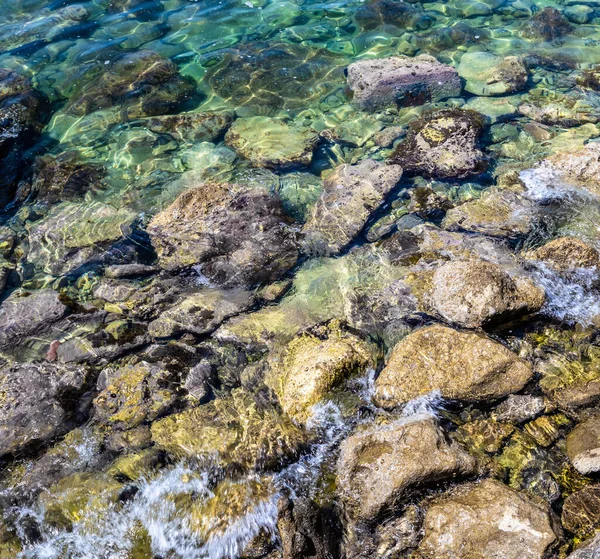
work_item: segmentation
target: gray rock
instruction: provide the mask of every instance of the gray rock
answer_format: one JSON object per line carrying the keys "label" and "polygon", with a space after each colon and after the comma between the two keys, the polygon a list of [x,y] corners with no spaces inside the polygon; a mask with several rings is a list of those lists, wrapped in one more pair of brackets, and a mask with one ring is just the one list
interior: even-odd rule
{"label": "gray rock", "polygon": [[305,236],[305,244],[310,252],[324,254],[336,254],[346,247],[363,228],[372,212],[382,204],[386,196],[402,178],[402,168],[397,165],[385,165],[369,159],[355,165],[341,165],[323,183],[323,192],[311,212],[303,229]]}
{"label": "gray rock", "polygon": [[116,279],[145,276],[152,275],[161,269],[159,267],[140,264],[124,264],[122,265],[113,265],[106,268],[104,273],[107,278]]}
{"label": "gray rock", "polygon": [[348,516],[374,522],[382,513],[396,510],[414,492],[425,485],[471,474],[475,469],[475,460],[455,443],[448,441],[442,431],[432,418],[416,417],[412,419],[357,432],[342,443],[338,466],[338,483],[339,493]]}
{"label": "gray rock", "polygon": [[414,58],[402,56],[371,60],[360,60],[349,65],[347,83],[353,94],[353,103],[362,109],[372,111],[383,109],[391,105],[405,106],[422,104],[459,96],[463,87],[457,72],[453,67],[440,63],[434,57],[427,55],[420,55]]}
{"label": "gray rock", "polygon": [[465,90],[476,95],[487,96],[510,94],[525,89],[529,73],[526,66],[520,58],[513,56],[503,58],[488,52],[467,52],[462,56],[458,70],[460,77],[466,80]]}
{"label": "gray rock", "polygon": [[15,365],[0,370],[0,452],[0,456],[24,452],[49,442],[54,438],[65,433],[74,426],[70,423],[72,412],[77,409],[77,398],[86,387],[87,371],[82,367],[44,363],[36,364]]}
{"label": "gray rock", "polygon": [[507,399],[498,406],[495,411],[497,420],[514,424],[521,423],[534,418],[543,413],[546,407],[543,398],[530,395],[510,395]]}
{"label": "gray rock", "polygon": [[51,289],[45,289],[30,293],[22,293],[16,292],[12,294],[0,305],[0,347],[4,347],[18,343],[30,336],[37,335],[49,328],[51,324],[63,317],[68,309],[60,300],[58,293]]}
{"label": "gray rock", "polygon": [[596,536],[587,541],[580,547],[568,556],[567,559],[598,559],[600,556],[600,534],[597,534]]}

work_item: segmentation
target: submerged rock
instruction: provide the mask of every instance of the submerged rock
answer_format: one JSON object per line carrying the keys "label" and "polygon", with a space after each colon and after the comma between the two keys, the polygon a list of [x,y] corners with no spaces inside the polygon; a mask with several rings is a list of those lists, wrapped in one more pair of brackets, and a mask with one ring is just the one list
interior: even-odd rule
{"label": "submerged rock", "polygon": [[184,192],[166,209],[156,215],[149,224],[147,229],[161,265],[169,271],[199,265],[203,275],[216,284],[225,287],[249,286],[267,283],[275,280],[295,265],[298,255],[294,235],[277,197],[264,190],[225,184],[211,185],[205,184]]}
{"label": "submerged rock", "polygon": [[559,10],[553,7],[545,7],[544,9],[534,14],[528,22],[524,26],[522,30],[522,35],[528,38],[548,41],[556,39],[572,32],[575,28]]}
{"label": "submerged rock", "polygon": [[72,429],[78,409],[78,399],[86,387],[88,372],[84,367],[52,364],[20,364],[0,369],[0,456],[8,454],[14,455],[36,449]]}
{"label": "submerged rock", "polygon": [[581,538],[589,537],[595,533],[600,527],[600,485],[594,484],[585,487],[567,497],[564,502],[561,517],[562,524],[565,529]]}
{"label": "submerged rock", "polygon": [[430,506],[425,516],[424,525],[425,536],[416,552],[419,557],[430,559],[454,559],[459,557],[486,558],[496,557],[504,559],[543,559],[558,539],[553,527],[549,509],[534,502],[523,495],[496,481],[485,480],[478,483],[468,484],[460,487]]}
{"label": "submerged rock", "polygon": [[459,76],[453,67],[440,63],[433,57],[425,54],[412,58],[402,56],[371,60],[362,60],[350,64],[347,70],[349,88],[353,93],[353,101],[359,108],[370,111],[381,110],[391,105],[400,106],[420,105],[429,102],[435,102],[451,97],[456,97],[461,94],[462,86]]}
{"label": "submerged rock", "polygon": [[408,174],[436,178],[463,178],[484,172],[488,165],[487,159],[478,147],[479,138],[483,130],[484,120],[480,114],[470,110],[446,109],[426,115],[411,124],[411,129],[405,139],[398,144],[391,158],[392,162],[400,165]]}
{"label": "submerged rock", "polygon": [[600,254],[595,248],[577,238],[569,237],[560,237],[549,242],[535,250],[524,254],[528,258],[544,261],[554,268],[561,270],[571,270],[577,268],[596,268],[600,266]]}
{"label": "submerged rock", "polygon": [[221,139],[233,121],[233,113],[225,111],[218,112],[184,113],[173,115],[162,115],[140,120],[150,131],[159,134],[168,134],[179,141],[198,143],[203,142],[215,142]]}
{"label": "submerged rock", "polygon": [[276,468],[295,456],[308,441],[307,435],[292,423],[290,419],[279,413],[271,404],[261,404],[242,389],[235,389],[231,395],[159,420],[152,424],[152,438],[156,445],[177,457],[191,458],[200,457],[218,457],[219,462],[232,466],[236,464],[249,469]]}
{"label": "submerged rock", "polygon": [[251,293],[242,289],[226,290],[219,290],[207,289],[186,297],[174,306],[161,313],[159,317],[148,325],[148,333],[154,337],[169,337],[189,332],[199,335],[206,334],[217,328],[224,320],[245,310],[252,304],[253,298]]}
{"label": "submerged rock", "polygon": [[570,461],[577,470],[583,474],[587,474],[600,471],[600,417],[596,417],[587,420],[576,426],[568,435],[566,439],[566,451]]}
{"label": "submerged rock", "polygon": [[226,144],[232,148],[242,157],[249,160],[253,166],[280,169],[287,169],[299,166],[307,166],[311,163],[313,151],[318,141],[318,135],[312,129],[289,124],[283,120],[266,117],[258,116],[247,118],[240,118],[234,121],[225,137]]}
{"label": "submerged rock", "polygon": [[448,441],[433,419],[420,417],[359,431],[342,442],[338,464],[338,480],[339,494],[347,514],[366,521],[375,522],[380,515],[398,510],[410,496],[420,489],[437,482],[459,478],[475,472],[475,460],[457,444]]}
{"label": "submerged rock", "polygon": [[81,116],[103,109],[118,106],[123,108],[123,113],[129,118],[166,114],[176,112],[185,106],[195,95],[196,83],[191,77],[181,77],[175,64],[150,50],[139,50],[123,54],[106,69],[72,95],[66,108],[66,113]]}
{"label": "submerged rock", "polygon": [[374,349],[356,336],[343,330],[338,322],[333,322],[326,326],[316,328],[293,339],[286,347],[281,366],[276,368],[276,377],[273,388],[279,393],[282,409],[298,422],[304,422],[310,415],[311,407],[323,399],[335,387],[351,375],[364,372],[368,367],[374,365]]}
{"label": "submerged rock", "polygon": [[481,197],[467,202],[449,210],[442,223],[443,228],[453,231],[461,230],[499,237],[505,237],[512,238],[525,236],[532,230],[538,221],[537,210],[535,203],[526,197],[522,187],[516,185],[509,188],[492,187],[483,193]]}
{"label": "submerged rock", "polygon": [[104,371],[108,378],[104,381],[106,385],[94,401],[95,419],[116,429],[132,429],[143,423],[152,421],[164,414],[175,404],[177,394],[173,387],[175,375],[158,365],[142,362],[136,365],[122,367],[115,371]]}
{"label": "submerged rock", "polygon": [[432,280],[431,303],[433,308],[444,318],[458,325],[470,328],[480,327],[492,323],[498,323],[517,317],[537,312],[543,305],[545,298],[544,290],[532,283],[529,279],[518,277],[514,279],[498,265],[481,260],[462,261],[456,260],[443,265],[434,272]]}
{"label": "submerged rock", "polygon": [[458,70],[460,77],[466,80],[465,90],[476,95],[486,96],[503,95],[517,92],[525,88],[528,78],[529,72],[523,61],[515,56],[502,58],[488,52],[467,52],[461,58]]}
{"label": "submerged rock", "polygon": [[310,251],[323,254],[336,254],[350,243],[360,232],[373,212],[382,204],[388,194],[400,181],[403,169],[397,165],[385,165],[369,159],[355,165],[342,165],[323,181],[323,192],[314,206],[304,226],[305,242]]}
{"label": "submerged rock", "polygon": [[495,411],[495,415],[498,420],[508,422],[514,424],[522,423],[539,415],[544,412],[546,405],[543,398],[530,395],[510,395],[507,399],[498,406]]}
{"label": "submerged rock", "polygon": [[393,408],[434,390],[439,390],[444,398],[476,402],[499,398],[522,389],[533,375],[531,366],[505,347],[481,334],[458,331],[439,325],[419,329],[405,338],[395,346],[387,364],[375,382],[375,403],[386,408]]}
{"label": "submerged rock", "polygon": [[0,348],[4,347],[13,346],[32,336],[38,336],[50,328],[52,324],[62,318],[67,312],[67,307],[61,302],[59,294],[50,288],[32,292],[13,292],[0,306]]}
{"label": "submerged rock", "polygon": [[540,89],[534,89],[524,96],[518,107],[519,113],[535,121],[550,125],[558,125],[566,127],[574,127],[589,123],[598,123],[600,119],[600,109],[597,99],[592,95],[577,92],[566,94],[561,94],[550,90]]}

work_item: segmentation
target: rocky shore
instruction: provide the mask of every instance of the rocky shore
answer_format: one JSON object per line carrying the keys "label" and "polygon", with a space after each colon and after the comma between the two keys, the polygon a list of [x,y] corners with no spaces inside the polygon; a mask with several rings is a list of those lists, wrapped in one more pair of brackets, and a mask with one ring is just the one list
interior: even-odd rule
{"label": "rocky shore", "polygon": [[[373,0],[353,6],[349,16],[310,13],[320,27],[304,22],[300,3],[264,4],[254,35],[222,48],[221,58],[178,49],[189,39],[168,34],[194,20],[196,3],[130,1],[37,10],[35,24],[0,31],[0,256],[0,558],[194,559],[588,559],[600,556],[600,83],[600,60],[578,61],[572,44],[599,27],[600,10],[593,1],[540,6],[521,1],[428,3]],[[98,38],[110,28],[131,43],[94,59],[91,38],[80,36],[71,46],[67,28]],[[395,41],[358,54],[352,44],[333,47],[330,27],[372,42],[381,31]],[[59,49],[74,66],[64,75],[51,73]],[[280,34],[270,36],[260,25],[272,25]],[[140,27],[126,34],[131,19]]]}

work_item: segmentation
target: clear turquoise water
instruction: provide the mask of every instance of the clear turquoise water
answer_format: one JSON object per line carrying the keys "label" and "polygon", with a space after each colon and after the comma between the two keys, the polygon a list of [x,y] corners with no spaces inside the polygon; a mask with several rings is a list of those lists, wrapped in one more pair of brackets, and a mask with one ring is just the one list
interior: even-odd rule
{"label": "clear turquoise water", "polygon": [[[240,182],[278,191],[289,214],[301,221],[320,193],[320,172],[343,162],[353,163],[367,156],[383,161],[391,151],[374,143],[373,134],[385,126],[405,126],[430,108],[469,106],[490,117],[485,149],[494,162],[489,174],[467,180],[432,184],[457,200],[477,196],[501,169],[525,169],[548,154],[570,148],[599,136],[600,101],[596,92],[581,89],[575,81],[582,71],[600,63],[600,4],[593,0],[554,2],[518,0],[407,2],[388,0],[353,2],[234,0],[171,1],[101,0],[80,3],[25,0],[0,0],[0,66],[30,78],[34,87],[46,95],[51,105],[48,122],[23,159],[19,188],[0,215],[1,234],[14,240],[17,249],[7,251],[0,263],[11,268],[7,288],[64,288],[81,303],[89,299],[90,286],[97,280],[98,262],[125,263],[134,249],[144,254],[144,227],[151,216],[191,185],[210,180]],[[187,509],[172,505],[180,496],[208,499],[206,472],[195,465],[180,464],[141,484],[140,496],[126,511],[116,511],[102,503],[71,532],[46,529],[36,543],[25,546],[22,557],[104,557],[113,559],[150,557],[149,547],[162,557],[233,557],[261,527],[273,531],[277,492],[292,479],[317,470],[345,427],[340,418],[324,414],[319,425],[324,442],[301,464],[262,484],[270,488],[268,498],[252,500],[246,514],[210,529],[204,540],[186,524]],[[402,54],[429,54],[457,67],[464,53],[476,51],[528,57],[531,75],[525,91],[496,99],[469,95],[435,104],[367,114],[354,109],[347,91],[344,70],[351,61]],[[253,168],[217,138],[212,143],[152,130],[146,117],[185,111],[231,113],[237,117],[264,116],[283,118],[319,131],[336,130],[342,141],[322,141],[309,168],[285,173]],[[343,303],[340,286],[363,286],[369,263],[342,258],[310,261],[298,275],[296,297],[315,319],[329,318]],[[101,169],[102,178],[85,183],[84,190],[52,198],[36,196],[31,168],[36,158],[66,156]],[[118,97],[104,99],[101,79],[116,75],[124,56],[147,51],[160,62],[170,61],[173,80],[160,89],[156,103],[145,103],[148,83],[131,87],[132,78]],[[551,100],[573,95],[593,118],[568,126],[548,124],[548,137],[536,137],[516,108],[526,95]],[[572,33],[546,41],[528,38],[522,31],[533,14],[548,6],[562,9],[574,26]],[[43,338],[14,351],[20,360],[42,358],[49,340]],[[396,219],[406,213],[406,198],[400,191],[385,210]],[[86,437],[76,448],[79,461],[98,451]],[[140,525],[146,530],[141,544],[135,535]],[[425,182],[417,178],[406,182],[407,188]],[[35,506],[22,515],[42,515]]]}

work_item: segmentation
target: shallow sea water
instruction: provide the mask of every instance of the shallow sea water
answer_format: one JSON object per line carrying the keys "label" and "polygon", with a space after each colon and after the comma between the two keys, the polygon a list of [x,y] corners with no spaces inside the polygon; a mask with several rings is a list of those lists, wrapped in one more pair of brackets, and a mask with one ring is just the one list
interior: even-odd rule
{"label": "shallow sea water", "polygon": [[[372,138],[384,127],[407,126],[427,109],[453,107],[473,108],[488,117],[485,148],[494,161],[488,173],[465,180],[431,181],[407,177],[373,218],[349,254],[305,260],[293,272],[294,287],[278,306],[259,308],[252,319],[263,332],[292,334],[309,324],[343,316],[356,298],[405,273],[382,266],[377,255],[368,251],[369,234],[391,224],[424,222],[408,213],[408,190],[426,184],[457,202],[479,197],[494,181],[500,169],[521,171],[531,199],[549,206],[548,226],[530,241],[535,244],[562,231],[600,246],[600,205],[597,199],[569,196],[569,188],[547,188],[550,180],[527,169],[549,154],[578,147],[600,136],[600,95],[577,86],[576,77],[600,62],[600,3],[595,0],[459,0],[433,2],[392,0],[337,1],[297,0],[95,0],[77,3],[69,0],[0,0],[0,67],[27,77],[48,99],[47,118],[40,136],[26,150],[17,170],[18,179],[0,213],[0,242],[15,248],[0,252],[0,269],[9,269],[4,299],[14,290],[60,289],[85,310],[105,266],[138,261],[150,265],[154,259],[145,230],[150,218],[190,187],[205,182],[232,182],[278,192],[287,213],[301,224],[321,192],[321,174],[342,163],[354,163],[366,158],[385,161],[392,149],[378,146]],[[230,475],[219,466],[201,461],[172,461],[136,480],[136,494],[124,503],[111,502],[102,489],[76,511],[68,528],[46,523],[44,502],[0,504],[18,532],[19,549],[8,549],[6,557],[62,559],[237,558],[256,536],[276,540],[277,500],[283,495],[304,495],[325,502],[331,497],[328,483],[340,440],[373,411],[370,399],[374,371],[367,371],[347,389],[356,396],[350,404],[341,397],[312,410],[313,443],[298,460],[275,472],[232,477],[231,483],[244,486],[243,499],[215,506],[215,487]],[[481,97],[464,92],[463,97],[370,114],[355,109],[346,85],[345,69],[352,61],[396,55],[428,54],[457,67],[464,53],[481,51],[504,56],[516,55],[529,59],[530,77],[525,91],[501,97]],[[302,169],[272,170],[253,167],[225,144],[221,133],[211,136],[157,128],[151,116],[211,111],[232,117],[272,117],[322,134],[310,165]],[[565,281],[540,264],[531,271],[550,296],[541,314],[548,320],[589,326],[599,314],[596,279],[584,270]],[[548,137],[537,137],[516,107],[527,94],[548,100],[571,95],[590,118],[573,126],[547,124]],[[5,352],[1,364],[43,360],[53,338],[65,343],[85,338],[98,324],[82,321],[45,333]],[[521,31],[533,15],[547,7],[558,7],[574,26],[571,33],[547,41],[529,38]],[[40,181],[40,168],[63,158],[76,161],[93,174],[54,192]],[[92,436],[73,448],[75,471],[103,470],[92,463],[100,451]],[[17,459],[1,473],[0,495],[8,495],[17,478],[33,466],[29,458]],[[404,415],[436,414],[443,406],[438,394],[407,406]],[[201,289],[209,283],[198,268],[184,276],[189,285]],[[161,64],[161,84],[133,78]],[[387,331],[381,335],[387,350],[401,334]],[[233,321],[225,332],[239,333],[247,325]]]}

